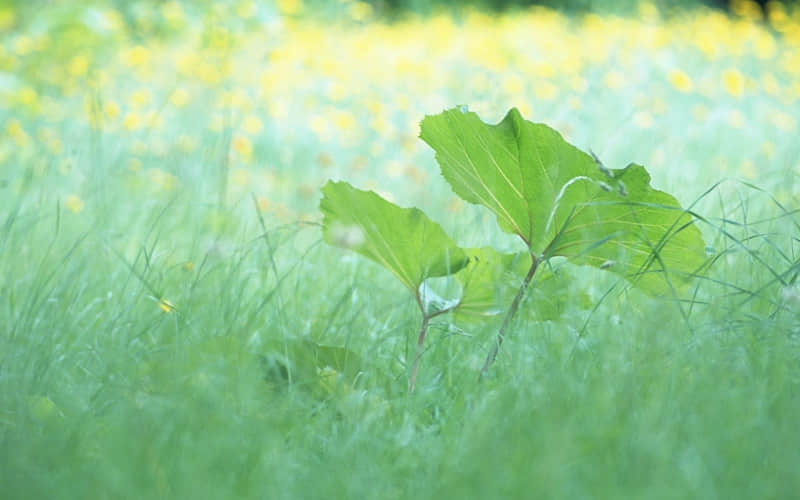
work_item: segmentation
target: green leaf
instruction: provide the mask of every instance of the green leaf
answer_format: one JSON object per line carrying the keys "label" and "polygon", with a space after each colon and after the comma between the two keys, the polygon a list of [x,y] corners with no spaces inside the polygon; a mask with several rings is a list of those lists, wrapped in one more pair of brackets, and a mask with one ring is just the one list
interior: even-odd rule
{"label": "green leaf", "polygon": [[[455,321],[467,325],[484,323],[505,313],[519,288],[532,263],[530,256],[527,252],[508,254],[498,252],[490,247],[466,249],[471,264],[454,276],[461,283],[462,293],[460,303],[453,313]],[[583,310],[590,307],[588,295],[584,292],[576,292],[567,285],[575,282],[573,274],[568,268],[560,265],[557,273],[548,266],[543,266],[537,273],[529,293],[529,309],[532,319],[538,321],[555,320],[568,311]]]}
{"label": "green leaf", "polygon": [[459,304],[454,313],[457,320],[470,323],[483,321],[504,313],[531,265],[531,256],[526,252],[507,254],[498,252],[490,247],[466,249],[471,264],[454,276],[461,283],[462,294]]}
{"label": "green leaf", "polygon": [[330,244],[353,250],[387,268],[415,295],[425,278],[446,276],[456,272],[468,264],[468,259],[463,250],[456,245],[440,226],[432,221],[418,208],[402,208],[389,202],[373,192],[356,189],[346,182],[329,182],[322,188],[323,196],[319,206],[323,214],[323,238]]}
{"label": "green leaf", "polygon": [[435,150],[442,174],[457,194],[468,202],[484,205],[495,213],[500,227],[505,231],[518,235],[537,256],[550,257],[559,255],[617,273],[649,292],[659,294],[682,287],[705,264],[705,245],[692,217],[684,212],[675,198],[650,186],[650,176],[642,166],[634,165],[618,170],[607,169],[592,157],[566,142],[559,133],[545,125],[528,122],[513,108],[498,125],[485,124],[476,114],[456,108],[424,119],[421,124],[421,138]]}
{"label": "green leaf", "polygon": [[279,382],[283,379],[288,379],[290,371],[294,382],[305,383],[316,382],[321,372],[325,371],[329,372],[333,371],[342,375],[347,383],[351,384],[361,373],[363,369],[363,362],[357,354],[344,347],[320,344],[307,338],[296,338],[272,343],[261,358],[262,366],[268,379]]}

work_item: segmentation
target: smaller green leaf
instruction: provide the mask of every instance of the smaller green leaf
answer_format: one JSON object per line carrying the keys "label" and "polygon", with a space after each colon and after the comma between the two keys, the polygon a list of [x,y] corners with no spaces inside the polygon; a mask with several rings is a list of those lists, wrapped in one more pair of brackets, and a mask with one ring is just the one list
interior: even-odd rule
{"label": "smaller green leaf", "polygon": [[[527,252],[508,254],[497,252],[491,247],[465,249],[470,258],[470,265],[455,275],[462,288],[462,297],[458,306],[454,311],[454,319],[457,323],[468,326],[489,322],[505,314],[520,286],[532,263],[530,256]],[[592,303],[586,291],[577,291],[574,287],[581,269],[577,266],[557,266],[541,265],[529,287],[526,308],[527,316],[534,321],[556,320],[569,312],[589,309]]]}
{"label": "smaller green leaf", "polygon": [[423,281],[428,278],[446,276],[458,271],[468,264],[468,258],[462,249],[455,244],[439,225],[432,221],[418,208],[402,208],[384,199],[372,191],[360,190],[345,182],[329,182],[322,188],[323,196],[319,206],[323,214],[323,239],[330,244],[352,250],[380,264],[389,270],[415,295]]}
{"label": "smaller green leaf", "polygon": [[517,291],[523,279],[531,265],[531,256],[526,252],[508,254],[498,252],[490,247],[467,249],[470,261],[469,266],[455,275],[462,287],[462,296],[458,306],[455,311],[456,320],[461,322],[472,323],[485,321],[504,313]]}

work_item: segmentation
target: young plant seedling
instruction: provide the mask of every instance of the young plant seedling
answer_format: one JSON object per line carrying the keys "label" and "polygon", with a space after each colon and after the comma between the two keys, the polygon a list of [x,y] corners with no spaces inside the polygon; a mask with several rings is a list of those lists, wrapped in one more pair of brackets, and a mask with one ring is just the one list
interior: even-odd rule
{"label": "young plant seedling", "polygon": [[443,176],[456,194],[468,202],[485,206],[495,214],[500,228],[519,237],[530,252],[530,265],[498,331],[495,345],[487,357],[481,373],[485,373],[495,359],[506,332],[541,262],[555,256],[563,256],[575,263],[589,265],[620,274],[636,286],[652,294],[678,294],[705,264],[705,244],[692,216],[685,211],[674,197],[650,187],[650,177],[644,167],[634,164],[622,169],[608,169],[596,158],[567,143],[557,132],[545,125],[525,121],[517,109],[511,109],[499,124],[485,124],[476,114],[459,107],[425,118],[421,124],[421,138],[433,148]]}
{"label": "young plant seedling", "polygon": [[[420,355],[430,319],[451,312],[455,321],[477,321],[503,313],[497,306],[514,294],[480,374],[484,374],[495,360],[508,328],[517,313],[528,288],[543,263],[556,256],[618,274],[649,294],[678,296],[707,264],[704,241],[690,214],[670,195],[650,187],[650,176],[642,165],[632,164],[622,169],[607,169],[595,154],[590,155],[570,145],[552,128],[524,120],[517,110],[512,108],[498,125],[486,124],[462,106],[422,120],[420,137],[434,149],[442,174],[455,193],[469,203],[483,205],[495,214],[500,229],[518,236],[528,249],[518,254],[501,254],[492,248],[462,249],[418,208],[400,208],[372,192],[359,190],[343,182],[328,182],[322,189],[323,237],[328,243],[353,250],[390,269],[414,296],[422,317],[408,389],[414,391]],[[461,298],[448,301],[433,300],[427,279],[454,275],[461,288]],[[555,298],[552,278],[545,292]],[[514,283],[520,284],[514,293],[508,293]]]}

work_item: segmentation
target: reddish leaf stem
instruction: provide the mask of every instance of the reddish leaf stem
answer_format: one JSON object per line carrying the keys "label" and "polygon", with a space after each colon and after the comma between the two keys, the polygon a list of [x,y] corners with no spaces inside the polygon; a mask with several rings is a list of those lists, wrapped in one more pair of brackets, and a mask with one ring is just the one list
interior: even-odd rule
{"label": "reddish leaf stem", "polygon": [[432,316],[423,313],[423,318],[419,332],[416,353],[410,378],[409,389],[409,393],[414,392],[419,362],[422,350],[422,346],[424,342],[427,330],[428,324]]}

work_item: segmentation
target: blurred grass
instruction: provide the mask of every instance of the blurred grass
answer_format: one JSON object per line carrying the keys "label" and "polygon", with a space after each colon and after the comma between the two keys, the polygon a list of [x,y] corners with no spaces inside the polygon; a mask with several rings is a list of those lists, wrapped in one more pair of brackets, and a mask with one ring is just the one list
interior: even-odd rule
{"label": "blurred grass", "polygon": [[[773,3],[763,20],[748,1],[731,15],[704,9],[669,16],[651,4],[640,4],[631,16],[573,15],[537,8],[498,16],[471,9],[387,22],[359,1],[332,4],[323,24],[296,1],[259,4],[145,3],[40,4],[34,15],[10,2],[0,9],[0,453],[3,498],[156,497],[519,497],[791,497],[798,488],[798,365],[800,244],[797,118],[800,99],[800,11]],[[514,245],[484,212],[458,201],[439,177],[431,154],[416,137],[420,118],[463,103],[491,122],[516,105],[528,119],[546,122],[614,168],[640,161],[652,172],[654,183],[697,211],[714,263],[689,302],[656,302],[593,269],[564,270],[565,286],[581,300],[560,305],[562,318],[543,322],[523,313],[488,381],[475,383],[492,329],[455,333],[444,320],[434,326],[415,395],[406,395],[407,363],[418,318],[404,291],[376,266],[319,243],[317,189],[330,177],[379,190],[402,205],[420,205],[465,246]]]}

